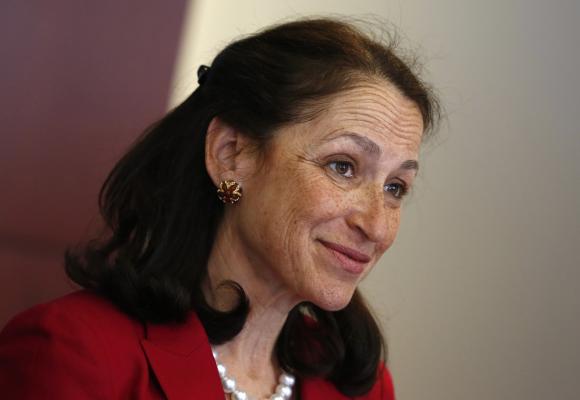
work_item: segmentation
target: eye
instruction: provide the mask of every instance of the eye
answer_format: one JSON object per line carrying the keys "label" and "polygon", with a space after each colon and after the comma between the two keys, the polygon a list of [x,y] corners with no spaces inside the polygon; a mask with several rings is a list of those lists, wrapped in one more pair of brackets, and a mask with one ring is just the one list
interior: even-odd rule
{"label": "eye", "polygon": [[333,161],[328,164],[328,165],[333,171],[342,176],[348,178],[352,178],[354,175],[354,166],[351,162],[347,161]]}
{"label": "eye", "polygon": [[389,183],[384,186],[384,191],[388,193],[391,193],[396,199],[400,199],[406,195],[408,191],[408,189],[406,185],[402,183]]}

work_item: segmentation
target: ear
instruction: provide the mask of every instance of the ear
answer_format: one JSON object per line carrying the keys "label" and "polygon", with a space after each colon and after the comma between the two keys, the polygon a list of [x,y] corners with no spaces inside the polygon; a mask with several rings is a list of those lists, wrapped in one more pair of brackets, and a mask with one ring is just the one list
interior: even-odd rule
{"label": "ear", "polygon": [[247,163],[243,156],[243,150],[250,144],[250,139],[237,130],[221,120],[219,117],[214,117],[210,122],[206,135],[205,150],[205,157],[206,169],[214,184],[218,186],[221,181],[225,179],[232,179],[240,181],[242,169],[247,169]]}

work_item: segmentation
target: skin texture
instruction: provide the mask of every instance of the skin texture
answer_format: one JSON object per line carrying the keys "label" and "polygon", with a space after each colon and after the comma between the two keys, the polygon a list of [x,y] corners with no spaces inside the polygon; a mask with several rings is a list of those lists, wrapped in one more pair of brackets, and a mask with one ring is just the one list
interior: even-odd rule
{"label": "skin texture", "polygon": [[257,151],[250,139],[215,118],[209,126],[206,148],[206,166],[216,186],[223,179],[234,179],[242,185],[245,194],[237,206],[228,206],[210,258],[206,295],[215,306],[227,308],[236,301],[227,290],[215,289],[224,278],[234,280],[243,287],[250,300],[251,309],[246,326],[236,338],[218,348],[221,359],[241,387],[253,396],[266,396],[273,391],[279,370],[272,355],[274,343],[289,311],[299,302],[309,301],[326,310],[337,310],[346,307],[358,285],[394,241],[399,225],[403,191],[411,189],[417,170],[417,161],[423,130],[421,114],[416,106],[388,82],[368,82],[331,98],[324,112],[312,121],[285,126],[278,131],[263,151]]}

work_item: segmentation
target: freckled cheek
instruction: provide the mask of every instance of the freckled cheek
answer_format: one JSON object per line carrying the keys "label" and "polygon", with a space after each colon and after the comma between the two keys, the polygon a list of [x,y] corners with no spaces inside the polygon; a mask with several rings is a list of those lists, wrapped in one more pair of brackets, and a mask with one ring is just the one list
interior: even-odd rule
{"label": "freckled cheek", "polygon": [[289,201],[288,208],[296,210],[296,214],[300,214],[304,217],[317,218],[316,214],[318,214],[325,208],[331,208],[336,207],[336,200],[345,193],[336,193],[339,189],[330,180],[327,176],[317,171],[303,171],[297,170],[295,174],[292,178],[287,180],[287,187],[292,192],[287,197]]}
{"label": "freckled cheek", "polygon": [[260,218],[253,221],[248,221],[250,225],[260,226],[258,234],[265,250],[277,254],[286,253],[291,252],[296,244],[297,237],[304,219],[302,215],[307,208],[307,204],[300,195],[300,191],[288,191],[283,188],[279,188],[276,196],[270,196],[256,206],[260,209]]}
{"label": "freckled cheek", "polygon": [[313,228],[320,224],[327,222],[336,220],[337,218],[344,217],[349,207],[349,202],[344,192],[335,193],[333,192],[324,190],[324,188],[317,188],[318,190],[310,192],[305,196],[305,206],[303,212],[303,219],[310,224]]}
{"label": "freckled cheek", "polygon": [[[319,223],[336,216],[345,201],[346,193],[326,176],[318,171],[306,171],[301,168],[294,168],[291,173],[279,173],[269,177],[267,182],[260,183],[267,186],[261,198],[256,205],[262,218],[266,220],[270,226],[267,232],[260,232],[260,238],[266,242],[272,242],[272,233],[283,240],[285,251],[291,250],[297,241],[306,240],[311,230]],[[282,171],[288,171],[285,167]]]}
{"label": "freckled cheek", "polygon": [[334,196],[329,196],[329,192],[315,181],[312,181],[307,184],[302,185],[293,194],[288,196],[286,204],[283,205],[280,214],[284,221],[283,226],[278,227],[278,233],[283,241],[285,250],[292,257],[300,258],[304,256],[305,249],[309,246],[309,242],[317,235],[317,228],[323,226],[324,223],[337,217],[340,212],[340,205]]}
{"label": "freckled cheek", "polygon": [[396,236],[397,236],[400,225],[400,209],[395,209],[397,210],[393,210],[387,214],[386,223],[388,228],[387,233],[385,236],[385,240],[382,242],[377,250],[382,254],[392,245],[395,240]]}

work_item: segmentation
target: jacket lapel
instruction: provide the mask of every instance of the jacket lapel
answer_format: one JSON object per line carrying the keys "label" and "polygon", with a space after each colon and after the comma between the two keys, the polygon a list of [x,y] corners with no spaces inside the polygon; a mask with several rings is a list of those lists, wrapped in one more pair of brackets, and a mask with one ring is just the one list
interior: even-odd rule
{"label": "jacket lapel", "polygon": [[320,378],[307,378],[309,379],[304,379],[300,387],[301,391],[300,400],[332,399],[333,400],[348,400],[349,398],[340,393],[331,383],[327,381]]}
{"label": "jacket lapel", "polygon": [[193,399],[224,400],[224,395],[221,383],[206,334],[198,318],[192,313],[189,319],[183,324],[148,325],[145,339],[140,340],[142,347],[162,389],[168,400],[189,400]]}

